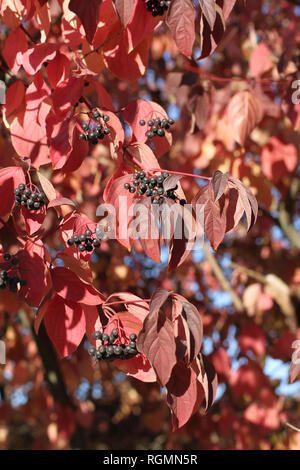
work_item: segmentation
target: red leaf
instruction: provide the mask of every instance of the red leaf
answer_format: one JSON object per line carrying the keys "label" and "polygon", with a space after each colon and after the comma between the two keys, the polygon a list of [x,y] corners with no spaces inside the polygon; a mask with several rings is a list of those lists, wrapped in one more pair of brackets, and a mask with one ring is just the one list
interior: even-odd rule
{"label": "red leaf", "polygon": [[171,31],[171,32],[180,51],[181,52],[188,57],[192,56],[193,47],[195,39],[195,10],[191,0],[172,0],[171,4],[168,11],[167,16],[166,22]]}
{"label": "red leaf", "polygon": [[128,361],[120,361],[118,364],[119,367],[125,371],[128,376],[131,376],[140,381],[148,383],[155,382],[157,381],[157,378],[155,372],[147,358],[143,354],[139,354],[135,356],[135,357]]}
{"label": "red leaf", "polygon": [[197,379],[202,386],[203,387],[206,404],[205,410],[211,407],[214,402],[217,390],[218,382],[214,367],[211,363],[203,354],[199,354],[195,359],[192,365],[192,368],[197,375]]}
{"label": "red leaf", "polygon": [[174,368],[170,380],[166,386],[168,392],[167,397],[168,406],[172,409],[172,413],[173,431],[183,426],[198,409],[204,397],[203,388],[197,380],[196,375],[192,369],[186,366],[183,362],[178,362]]}
{"label": "red leaf", "polygon": [[181,318],[184,323],[185,328],[185,332],[187,343],[187,364],[191,363],[200,352],[202,346],[203,334],[203,328],[202,321],[200,315],[198,311],[194,305],[187,301],[182,301],[180,297],[174,294],[172,300],[178,302],[182,305],[182,309]]}
{"label": "red leaf", "polygon": [[142,247],[145,254],[154,261],[159,263],[161,262],[160,247],[159,224],[159,219],[158,215],[155,211],[155,207],[152,203],[150,198],[145,199],[134,205],[134,212],[136,215],[136,219],[134,220],[135,228],[137,235]]}
{"label": "red leaf", "polygon": [[22,296],[29,305],[38,306],[43,298],[47,287],[47,281],[46,276],[47,272],[45,263],[44,262],[44,250],[43,243],[37,239],[26,243],[25,248],[17,253],[17,255],[19,262],[19,266],[20,278],[26,280],[26,286],[21,289]]}
{"label": "red leaf", "polygon": [[21,80],[17,80],[6,90],[5,99],[5,108],[6,118],[7,118],[18,110],[19,107],[24,103],[25,91],[25,87],[22,81]]}
{"label": "red leaf", "polygon": [[234,188],[238,190],[239,196],[239,200],[245,212],[247,220],[247,231],[251,228],[256,221],[258,212],[258,204],[256,199],[250,189],[242,184],[241,181],[233,177],[229,177],[229,186]]}
{"label": "red leaf", "polygon": [[122,25],[122,26],[126,26],[131,18],[135,1],[136,0],[113,0],[118,16]]}
{"label": "red leaf", "polygon": [[259,396],[257,400],[249,405],[247,409],[244,412],[244,418],[250,422],[260,428],[265,429],[276,431],[280,427],[281,421],[281,407],[276,396],[269,386],[267,386],[260,390]]}
{"label": "red leaf", "polygon": [[173,293],[162,288],[157,288],[159,289],[156,289],[151,298],[151,301],[149,307],[150,312],[154,314],[158,313],[160,308],[161,308],[168,298],[168,297]]}
{"label": "red leaf", "polygon": [[128,103],[128,104],[122,111],[122,116],[124,120],[128,123],[131,128],[133,136],[133,140],[143,143],[147,141],[146,131],[146,127],[139,124],[139,120],[143,119],[146,121],[151,118],[152,110],[151,102],[146,100],[138,99]]}
{"label": "red leaf", "polygon": [[53,43],[45,43],[37,44],[32,48],[27,51],[23,54],[23,60],[22,64],[26,72],[30,75],[35,75],[41,68],[44,62],[53,60],[56,54],[57,49],[57,45]]}
{"label": "red leaf", "polygon": [[134,162],[139,162],[140,166],[145,170],[150,170],[154,168],[158,168],[160,167],[157,159],[153,152],[149,147],[149,146],[143,143],[138,142],[134,142],[126,147],[126,153],[132,158]]}
{"label": "red leaf", "polygon": [[[147,358],[144,354],[139,353],[133,358],[127,361],[118,360],[114,363],[123,370],[126,374],[144,382],[153,382],[157,381],[156,374]],[[137,312],[125,311],[126,312],[120,312],[111,318],[108,325],[105,330],[109,335],[116,325],[120,325],[124,334],[128,337],[132,332],[138,335],[142,328],[142,322],[140,316],[136,314]],[[117,296],[129,298],[131,294],[125,293],[118,293]]]}
{"label": "red leaf", "polygon": [[150,312],[143,324],[143,328],[138,337],[137,348],[141,352],[146,356],[154,369],[159,380],[162,385],[166,385],[169,380],[173,368],[176,363],[176,347],[172,322],[161,312],[151,311],[151,304],[150,306]]}
{"label": "red leaf", "polygon": [[260,121],[262,118],[262,112],[260,104],[251,91],[243,91],[235,94],[228,104],[228,121],[230,125],[234,139],[242,146],[243,146],[247,138],[254,128]]}
{"label": "red leaf", "polygon": [[98,305],[103,303],[103,298],[102,294],[95,289],[91,284],[85,283],[81,280],[70,270],[66,268],[62,267],[56,267],[50,271],[54,288],[58,295],[64,299],[68,301],[76,302],[88,305]]}
{"label": "red leaf", "polygon": [[214,351],[212,355],[211,354],[210,359],[214,367],[217,374],[219,384],[221,382],[225,382],[230,378],[231,370],[231,366],[230,359],[226,351],[226,350],[218,348],[218,349]]}
{"label": "red leaf", "polygon": [[8,66],[11,70],[13,74],[17,74],[22,64],[23,59],[23,55],[27,50],[27,38],[24,32],[21,28],[17,28],[9,34],[5,42],[3,50],[3,56]]}
{"label": "red leaf", "polygon": [[[106,300],[102,305],[102,309],[105,310],[106,305],[114,300],[118,299],[124,301],[124,306],[128,311],[142,322],[143,322],[145,318],[149,312],[149,306],[147,302],[142,302],[142,299],[135,295],[131,293],[127,292],[118,292],[109,296]],[[132,302],[134,301],[140,301],[137,303],[126,303],[128,302]]]}
{"label": "red leaf", "polygon": [[76,258],[73,256],[68,256],[68,255],[65,250],[64,252],[58,253],[55,257],[62,259],[63,263],[64,263],[64,267],[68,268],[73,272],[81,279],[85,282],[91,284],[93,280],[92,273],[90,266],[88,262],[80,258]]}
{"label": "red leaf", "polygon": [[53,106],[56,113],[61,115],[66,116],[71,109],[72,105],[73,107],[79,99],[82,94],[84,86],[84,79],[80,78],[70,77],[68,80],[61,83],[56,87],[53,93]]}
{"label": "red leaf", "polygon": [[114,180],[110,186],[107,194],[105,202],[114,206],[117,216],[117,221],[116,234],[118,241],[122,244],[127,248],[131,247],[130,246],[129,234],[127,229],[132,218],[128,213],[128,209],[133,203],[135,196],[129,192],[124,188],[124,184],[132,182],[132,174],[127,174]]}
{"label": "red leaf", "polygon": [[181,175],[175,175],[171,174],[164,180],[163,185],[164,190],[167,191],[171,189],[175,189],[178,184],[178,183],[182,177]]}
{"label": "red leaf", "polygon": [[[128,24],[125,31],[126,33],[126,41],[128,50],[128,54],[139,45],[144,39],[148,37],[152,39],[153,32],[160,20],[158,17],[153,17],[147,10],[147,5],[140,0],[135,0],[135,3],[132,15]],[[123,4],[126,4],[126,1],[123,1]],[[140,20],[143,18],[143,21]]]}
{"label": "red leaf", "polygon": [[214,26],[216,18],[216,5],[215,0],[199,0],[200,6],[201,9],[212,31]]}
{"label": "red leaf", "polygon": [[291,358],[291,346],[296,339],[296,335],[289,330],[287,328],[275,341],[273,345],[269,348],[269,353],[273,358],[280,359],[284,361],[289,361]]}
{"label": "red leaf", "polygon": [[34,330],[36,334],[38,334],[40,326],[42,322],[50,301],[53,297],[55,294],[53,290],[54,289],[50,289],[46,295],[42,300],[36,312],[36,314],[34,320]]}
{"label": "red leaf", "polygon": [[176,203],[172,206],[176,219],[174,222],[174,234],[170,244],[169,258],[169,262],[168,269],[169,271],[181,265],[187,257],[192,249],[193,248],[196,235],[196,224],[191,210],[187,206],[183,207]]}
{"label": "red leaf", "polygon": [[51,88],[55,88],[61,83],[68,79],[70,72],[70,62],[66,55],[63,54],[58,51],[55,58],[48,63],[47,70],[47,74]]}
{"label": "red leaf", "polygon": [[224,193],[228,183],[229,175],[228,173],[223,174],[222,172],[218,170],[214,174],[212,178],[211,182],[213,189],[215,201],[216,203]]}
{"label": "red leaf", "polygon": [[198,59],[204,58],[210,55],[216,48],[218,44],[221,40],[224,34],[225,30],[225,23],[233,7],[237,0],[224,0],[222,8],[219,6],[220,2],[216,2],[216,18],[214,24],[213,30],[211,30],[211,26],[204,15],[201,15],[200,20],[200,46],[201,54]]}
{"label": "red leaf", "polygon": [[267,144],[263,148],[261,154],[261,159],[262,169],[266,176],[272,181],[276,184],[282,180],[282,178],[290,172],[293,172],[297,166],[298,158],[296,147],[292,144],[286,144],[277,138],[278,137],[273,136],[269,140]]}
{"label": "red leaf", "polygon": [[115,110],[111,97],[107,91],[105,89],[98,81],[94,80],[90,83],[94,86],[95,86],[98,98],[98,102],[100,107],[106,110],[114,111]]}
{"label": "red leaf", "polygon": [[230,380],[230,384],[232,392],[235,398],[239,398],[246,394],[250,395],[252,397],[256,397],[262,387],[268,385],[268,381],[262,370],[257,363],[250,363],[243,365],[238,369],[231,374]]}
{"label": "red leaf", "polygon": [[[26,207],[22,206],[21,209],[22,218],[24,218],[26,229],[27,234],[31,236],[38,231],[43,223],[45,218],[46,212],[45,206],[36,211],[32,211],[27,209]],[[18,214],[14,214],[14,220],[16,220],[19,214],[20,217],[20,211],[16,213]]]}
{"label": "red leaf", "polygon": [[88,153],[89,147],[88,142],[84,140],[79,139],[80,130],[75,126],[73,130],[72,139],[72,151],[68,154],[66,162],[62,168],[62,171],[66,173],[76,171],[81,165]]}
{"label": "red leaf", "polygon": [[49,95],[50,91],[48,87],[39,72],[35,77],[34,82],[26,89],[26,109],[24,114],[15,118],[11,126],[11,135],[12,143],[17,153],[22,157],[30,158],[32,163],[35,168],[39,168],[39,166],[49,162],[49,151],[47,143],[46,126],[46,118],[50,109],[50,104],[43,102]]}
{"label": "red leaf", "polygon": [[74,352],[81,342],[85,332],[85,318],[82,306],[80,304],[73,302],[68,302],[64,300],[57,294],[49,303],[44,318],[45,325],[47,332],[57,351],[60,357],[65,357]]}
{"label": "red leaf", "polygon": [[273,67],[274,64],[271,59],[272,58],[272,54],[270,50],[264,43],[260,43],[254,50],[250,56],[249,65],[251,76],[256,77],[256,78],[262,75]]}
{"label": "red leaf", "polygon": [[76,207],[75,203],[71,200],[67,198],[60,197],[55,199],[49,202],[48,207],[48,208],[55,207],[63,205],[69,205],[75,207]]}
{"label": "red leaf", "polygon": [[88,339],[92,345],[96,346],[96,340],[93,339],[92,334],[96,331],[100,331],[102,327],[97,306],[83,305],[84,315],[85,313],[86,330],[86,334]]}
{"label": "red leaf", "polygon": [[57,192],[50,181],[41,173],[38,171],[37,170],[37,175],[39,179],[41,186],[48,200],[51,201],[57,198]]}
{"label": "red leaf", "polygon": [[291,360],[290,370],[289,372],[290,382],[294,382],[296,380],[300,373],[300,340],[295,340],[297,341],[293,342],[292,347],[294,350]]}
{"label": "red leaf", "polygon": [[106,111],[105,110],[105,114],[110,118],[106,125],[110,130],[111,133],[108,140],[113,144],[112,155],[114,157],[116,157],[115,151],[119,150],[123,144],[124,140],[124,131],[121,123],[119,119],[114,112]]}
{"label": "red leaf", "polygon": [[252,351],[256,355],[264,355],[266,348],[266,340],[265,335],[263,331],[259,326],[254,323],[249,323],[244,326],[240,333],[238,337],[238,342],[241,352],[245,354],[248,350]]}
{"label": "red leaf", "polygon": [[102,0],[91,0],[87,3],[80,0],[70,0],[69,9],[75,13],[79,18],[85,30],[86,36],[89,43],[92,43],[97,28],[99,13],[99,9],[102,3]]}
{"label": "red leaf", "polygon": [[[121,34],[113,34],[117,31],[112,30],[110,34],[112,35],[110,39],[103,48],[103,59],[105,64],[113,74],[121,80],[128,80],[133,83],[137,81],[145,72],[148,61],[150,47],[152,38],[150,36],[146,38],[129,53],[128,50],[126,31]],[[117,25],[115,29],[119,31],[119,25]]]}
{"label": "red leaf", "polygon": [[0,217],[3,217],[11,212],[14,204],[14,191],[20,183],[25,183],[25,177],[23,169],[19,167],[7,167],[0,170]]}

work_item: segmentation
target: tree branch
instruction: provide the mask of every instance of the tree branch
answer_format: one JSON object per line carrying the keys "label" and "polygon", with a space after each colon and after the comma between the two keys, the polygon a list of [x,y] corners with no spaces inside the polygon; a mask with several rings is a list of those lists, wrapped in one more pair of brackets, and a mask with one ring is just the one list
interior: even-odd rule
{"label": "tree branch", "polygon": [[280,201],[279,206],[278,217],[281,228],[285,235],[293,246],[295,248],[300,252],[300,235],[296,228],[294,227],[292,217],[293,212],[293,208],[295,201],[299,195],[300,187],[300,179],[295,178],[291,184],[288,192],[286,198]]}
{"label": "tree branch", "polygon": [[76,409],[75,405],[68,394],[64,380],[62,376],[57,357],[50,340],[46,332],[44,324],[42,323],[39,329],[39,333],[37,336],[32,325],[31,327],[32,335],[37,345],[41,357],[45,372],[45,380],[46,380],[54,400],[64,406],[68,406],[74,409]]}
{"label": "tree branch", "polygon": [[203,245],[203,250],[209,263],[211,267],[215,277],[219,282],[223,290],[227,292],[230,296],[233,304],[236,310],[240,313],[244,312],[244,307],[242,302],[231,286],[223,271],[216,258],[210,250],[207,244],[205,242]]}

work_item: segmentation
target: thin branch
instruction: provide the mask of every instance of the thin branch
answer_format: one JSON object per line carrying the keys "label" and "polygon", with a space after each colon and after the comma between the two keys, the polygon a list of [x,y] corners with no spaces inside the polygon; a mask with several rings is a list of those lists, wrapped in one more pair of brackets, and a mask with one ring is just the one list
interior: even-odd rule
{"label": "thin branch", "polygon": [[204,176],[193,174],[187,173],[174,171],[162,169],[152,168],[148,170],[154,172],[166,172],[170,174],[178,175],[183,176],[202,179],[210,181],[213,178]]}
{"label": "thin branch", "polygon": [[203,250],[209,263],[211,267],[215,277],[219,282],[223,290],[227,292],[230,296],[233,304],[236,310],[240,313],[244,312],[244,307],[242,302],[238,295],[235,292],[231,286],[222,269],[213,253],[210,250],[207,244],[204,242]]}
{"label": "thin branch", "polygon": [[229,267],[232,269],[240,270],[239,271],[243,272],[253,279],[254,279],[263,284],[266,284],[267,282],[266,277],[263,275],[255,271],[238,264],[234,262],[230,262]]}
{"label": "thin branch", "polygon": [[103,303],[102,306],[106,307],[108,306],[122,304],[126,305],[127,304],[132,304],[145,302],[147,303],[151,301],[151,299],[139,299],[141,300],[124,301],[119,301],[108,303]]}
{"label": "thin branch", "polygon": [[279,206],[278,217],[281,228],[285,235],[293,246],[295,248],[300,252],[300,234],[294,226],[292,214],[293,214],[293,207],[296,200],[299,196],[300,186],[300,179],[295,178],[291,184],[288,192],[286,198],[280,201]]}
{"label": "thin branch", "polygon": [[293,425],[288,422],[284,423],[286,424],[286,426],[297,432],[300,432],[300,429]]}
{"label": "thin branch", "polygon": [[77,408],[68,393],[67,388],[62,375],[57,357],[46,331],[44,324],[42,323],[40,327],[38,336],[35,332],[33,325],[31,328],[32,335],[37,345],[42,361],[45,373],[45,379],[47,383],[54,400],[64,406],[68,406],[75,410]]}

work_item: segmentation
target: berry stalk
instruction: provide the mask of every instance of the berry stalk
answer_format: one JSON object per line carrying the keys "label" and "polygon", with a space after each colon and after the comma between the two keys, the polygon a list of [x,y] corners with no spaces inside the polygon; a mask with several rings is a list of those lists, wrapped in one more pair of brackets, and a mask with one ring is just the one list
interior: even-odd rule
{"label": "berry stalk", "polygon": [[210,181],[211,179],[211,177],[209,177],[198,175],[188,173],[173,171],[161,169],[151,169],[148,171],[157,172],[165,172],[165,171],[169,173],[169,174],[173,174],[178,175],[189,177],[202,179]]}

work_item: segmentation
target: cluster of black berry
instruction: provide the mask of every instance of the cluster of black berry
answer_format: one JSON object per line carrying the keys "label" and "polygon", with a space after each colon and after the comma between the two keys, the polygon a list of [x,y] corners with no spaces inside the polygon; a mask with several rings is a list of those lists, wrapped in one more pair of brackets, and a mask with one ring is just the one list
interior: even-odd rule
{"label": "cluster of black berry", "polygon": [[165,135],[165,131],[169,129],[175,122],[172,118],[167,118],[169,119],[163,118],[162,120],[159,118],[154,118],[156,119],[151,119],[146,122],[144,119],[140,120],[139,123],[141,126],[148,125],[148,130],[145,135],[149,138],[153,138],[155,136],[164,137]]}
{"label": "cluster of black berry", "polygon": [[70,246],[75,245],[81,253],[82,252],[86,251],[88,252],[92,252],[95,248],[99,248],[100,246],[100,242],[98,239],[94,238],[92,233],[91,230],[87,229],[84,233],[80,234],[73,235],[73,237],[67,240],[67,244]]}
{"label": "cluster of black berry", "polygon": [[14,191],[15,196],[15,200],[14,202],[17,206],[21,205],[25,207],[29,210],[33,210],[38,211],[45,203],[45,198],[44,194],[38,191],[37,189],[33,190],[26,186],[22,182]]}
{"label": "cluster of black berry", "polygon": [[124,183],[124,188],[128,190],[131,194],[132,193],[138,192],[138,195],[142,196],[144,195],[152,198],[152,204],[162,204],[165,197],[171,199],[175,201],[179,201],[182,206],[187,202],[183,199],[179,200],[175,193],[178,188],[177,184],[174,188],[165,191],[163,185],[164,180],[169,176],[169,173],[163,172],[160,176],[154,177],[148,177],[144,171],[134,173],[133,177],[132,186],[128,183]]}
{"label": "cluster of black berry", "polygon": [[152,17],[159,16],[163,16],[165,12],[166,11],[167,11],[171,3],[171,0],[142,0],[142,1],[146,2],[147,10],[152,13]]}
{"label": "cluster of black berry", "polygon": [[[17,276],[10,276],[9,273],[10,269],[5,269],[0,271],[0,289],[4,290],[7,286],[9,288],[10,292],[16,293],[18,290],[18,286],[19,284],[21,288],[22,287],[26,285],[26,280],[21,279]],[[4,261],[8,262],[10,261],[12,266],[14,266],[18,265],[18,259],[14,256],[13,258],[9,253],[5,253],[4,256]]]}
{"label": "cluster of black berry", "polygon": [[99,142],[97,141],[104,139],[105,136],[110,134],[110,130],[106,126],[106,124],[109,120],[109,116],[105,114],[104,115],[99,112],[100,111],[96,109],[91,112],[91,118],[89,122],[90,123],[84,122],[81,127],[84,132],[79,134],[79,140],[85,140],[89,141],[95,145]]}
{"label": "cluster of black berry", "polygon": [[[111,362],[117,359],[126,360],[131,358],[138,354],[136,347],[136,343],[137,335],[133,333],[129,335],[129,340],[128,344],[121,343],[119,339],[119,333],[118,329],[113,329],[110,335],[107,334],[103,331],[96,331],[92,334],[92,338],[96,340],[100,340],[102,344],[97,350],[95,347],[90,347],[88,351],[91,356],[93,356],[96,361],[105,360]],[[117,344],[114,343],[117,341]]]}

